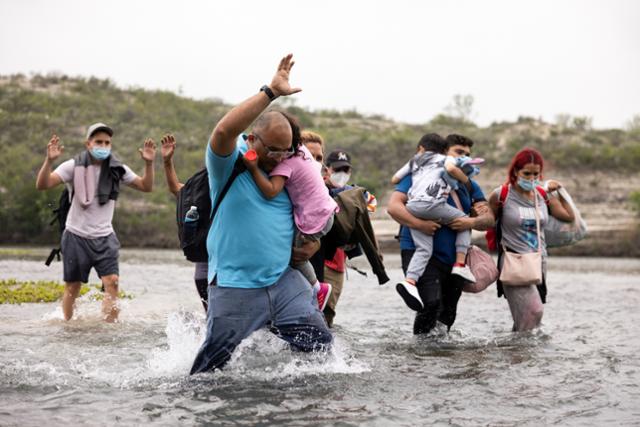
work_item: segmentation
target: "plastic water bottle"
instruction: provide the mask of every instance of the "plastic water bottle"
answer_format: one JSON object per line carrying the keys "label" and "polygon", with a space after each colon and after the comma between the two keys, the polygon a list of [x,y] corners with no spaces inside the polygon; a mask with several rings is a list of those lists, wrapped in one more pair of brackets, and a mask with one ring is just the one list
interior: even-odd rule
{"label": "plastic water bottle", "polygon": [[191,206],[189,210],[185,215],[183,231],[183,241],[190,242],[195,236],[198,224],[199,216],[198,210],[196,206]]}

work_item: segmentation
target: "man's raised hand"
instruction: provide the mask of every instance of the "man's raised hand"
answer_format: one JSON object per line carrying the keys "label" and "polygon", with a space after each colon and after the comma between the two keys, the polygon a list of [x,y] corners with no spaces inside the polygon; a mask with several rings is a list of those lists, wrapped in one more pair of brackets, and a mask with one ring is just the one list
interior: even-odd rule
{"label": "man's raised hand", "polygon": [[290,85],[289,80],[290,71],[295,62],[292,60],[293,54],[289,54],[282,58],[278,66],[276,73],[273,78],[270,87],[276,96],[286,96],[300,92],[302,89],[297,87],[293,89]]}
{"label": "man's raised hand", "polygon": [[175,151],[176,143],[175,137],[171,134],[167,134],[162,137],[161,142],[161,154],[164,162],[167,162],[171,160]]}
{"label": "man's raised hand", "polygon": [[142,159],[146,162],[149,163],[153,162],[154,158],[155,158],[156,148],[155,142],[149,138],[144,141],[144,147],[138,150]]}
{"label": "man's raised hand", "polygon": [[64,150],[64,146],[60,145],[60,141],[59,137],[55,134],[53,134],[47,146],[47,158],[49,161],[53,161],[57,159],[61,155]]}

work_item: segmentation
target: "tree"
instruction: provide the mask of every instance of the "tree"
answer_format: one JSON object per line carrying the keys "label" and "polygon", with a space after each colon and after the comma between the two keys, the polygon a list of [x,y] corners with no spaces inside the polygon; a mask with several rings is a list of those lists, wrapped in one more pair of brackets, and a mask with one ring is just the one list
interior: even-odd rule
{"label": "tree", "polygon": [[640,133],[640,114],[636,114],[628,121],[626,125],[626,129],[630,132],[635,133]]}
{"label": "tree", "polygon": [[445,110],[448,114],[464,122],[468,123],[472,123],[474,118],[476,114],[473,110],[474,98],[473,96],[468,94],[467,95],[455,94],[452,99],[452,103],[447,106]]}

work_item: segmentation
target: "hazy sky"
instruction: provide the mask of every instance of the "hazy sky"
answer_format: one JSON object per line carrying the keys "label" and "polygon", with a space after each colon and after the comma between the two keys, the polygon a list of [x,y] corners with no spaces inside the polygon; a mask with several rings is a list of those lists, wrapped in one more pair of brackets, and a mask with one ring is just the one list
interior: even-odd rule
{"label": "hazy sky", "polygon": [[512,120],[524,114],[552,121],[557,113],[592,116],[597,127],[621,127],[635,114],[640,114],[640,1],[601,0],[465,1],[272,1],[190,1],[0,0],[0,73],[59,72],[71,75],[109,77],[120,85],[179,91],[194,98],[218,97],[234,104],[257,91],[262,84],[269,82],[280,56],[292,51],[296,60],[291,82],[304,90],[296,96],[297,105],[318,108],[356,109],[365,113],[379,113],[403,121],[423,123],[445,109],[454,94],[472,94],[475,98],[476,122],[485,125],[495,120]]}

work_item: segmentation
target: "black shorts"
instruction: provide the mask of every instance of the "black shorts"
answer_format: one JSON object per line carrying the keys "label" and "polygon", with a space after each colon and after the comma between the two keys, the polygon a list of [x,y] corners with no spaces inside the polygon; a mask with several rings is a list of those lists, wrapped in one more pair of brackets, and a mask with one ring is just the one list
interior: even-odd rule
{"label": "black shorts", "polygon": [[61,244],[61,249],[63,260],[63,280],[66,282],[79,282],[88,283],[89,275],[92,266],[100,277],[114,274],[119,275],[119,266],[118,261],[120,244],[114,232],[107,236],[94,239],[89,239],[81,237],[65,230],[62,237]]}

